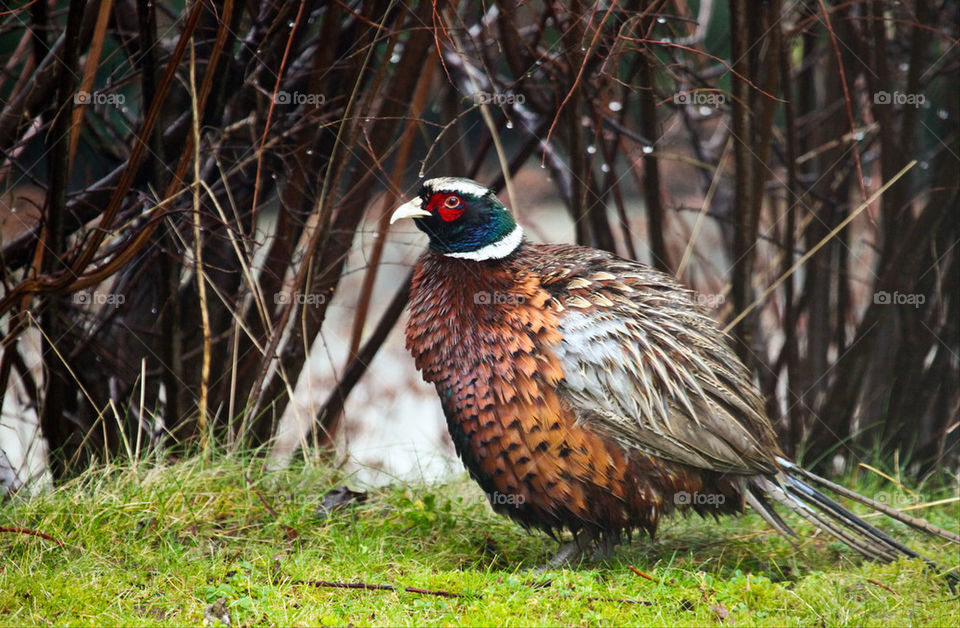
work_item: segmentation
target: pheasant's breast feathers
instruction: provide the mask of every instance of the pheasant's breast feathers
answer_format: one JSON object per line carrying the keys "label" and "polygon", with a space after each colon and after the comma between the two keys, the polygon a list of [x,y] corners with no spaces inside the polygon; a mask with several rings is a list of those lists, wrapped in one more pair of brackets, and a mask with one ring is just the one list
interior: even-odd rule
{"label": "pheasant's breast feathers", "polygon": [[526,380],[539,379],[551,386],[562,378],[558,362],[542,349],[560,342],[558,309],[550,296],[533,276],[515,277],[509,273],[492,271],[479,274],[472,267],[477,264],[428,254],[415,277],[411,297],[407,344],[426,380],[435,383],[455,377],[454,367],[476,369],[478,378],[491,381],[498,380],[502,388],[498,402],[506,403],[525,390],[509,391],[508,383],[523,387]]}

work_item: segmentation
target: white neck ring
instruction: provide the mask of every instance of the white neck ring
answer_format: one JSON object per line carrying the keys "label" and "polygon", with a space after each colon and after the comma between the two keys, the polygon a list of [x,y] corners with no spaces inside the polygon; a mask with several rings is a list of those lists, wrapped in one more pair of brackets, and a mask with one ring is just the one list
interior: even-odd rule
{"label": "white neck ring", "polygon": [[506,257],[513,253],[521,244],[523,237],[523,231],[520,225],[516,225],[514,229],[505,236],[499,240],[474,251],[464,252],[444,253],[447,257],[480,261],[492,259],[501,259]]}

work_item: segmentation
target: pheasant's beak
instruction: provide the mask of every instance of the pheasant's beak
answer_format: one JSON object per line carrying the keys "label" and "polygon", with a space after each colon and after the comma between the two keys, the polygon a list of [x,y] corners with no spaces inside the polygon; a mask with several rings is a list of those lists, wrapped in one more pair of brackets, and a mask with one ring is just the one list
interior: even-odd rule
{"label": "pheasant's beak", "polygon": [[422,199],[417,197],[396,209],[392,215],[390,221],[390,225],[401,219],[406,218],[414,218],[418,217],[429,216],[430,212],[422,208]]}

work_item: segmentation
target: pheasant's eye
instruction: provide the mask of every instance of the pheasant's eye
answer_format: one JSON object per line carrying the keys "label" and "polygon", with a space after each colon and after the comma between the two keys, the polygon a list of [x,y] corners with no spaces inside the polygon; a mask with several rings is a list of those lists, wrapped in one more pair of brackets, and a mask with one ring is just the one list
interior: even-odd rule
{"label": "pheasant's eye", "polygon": [[460,218],[464,212],[465,206],[462,198],[456,194],[449,194],[435,200],[438,202],[437,212],[442,220],[446,222],[452,222]]}

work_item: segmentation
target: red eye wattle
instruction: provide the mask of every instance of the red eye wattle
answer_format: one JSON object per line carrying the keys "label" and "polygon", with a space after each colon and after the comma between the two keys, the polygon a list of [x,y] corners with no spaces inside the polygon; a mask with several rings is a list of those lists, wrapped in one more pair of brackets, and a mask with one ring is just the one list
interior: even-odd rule
{"label": "red eye wattle", "polygon": [[446,194],[439,195],[433,199],[429,206],[430,211],[436,211],[440,218],[446,222],[451,222],[456,220],[462,216],[465,206],[463,199],[458,194]]}

